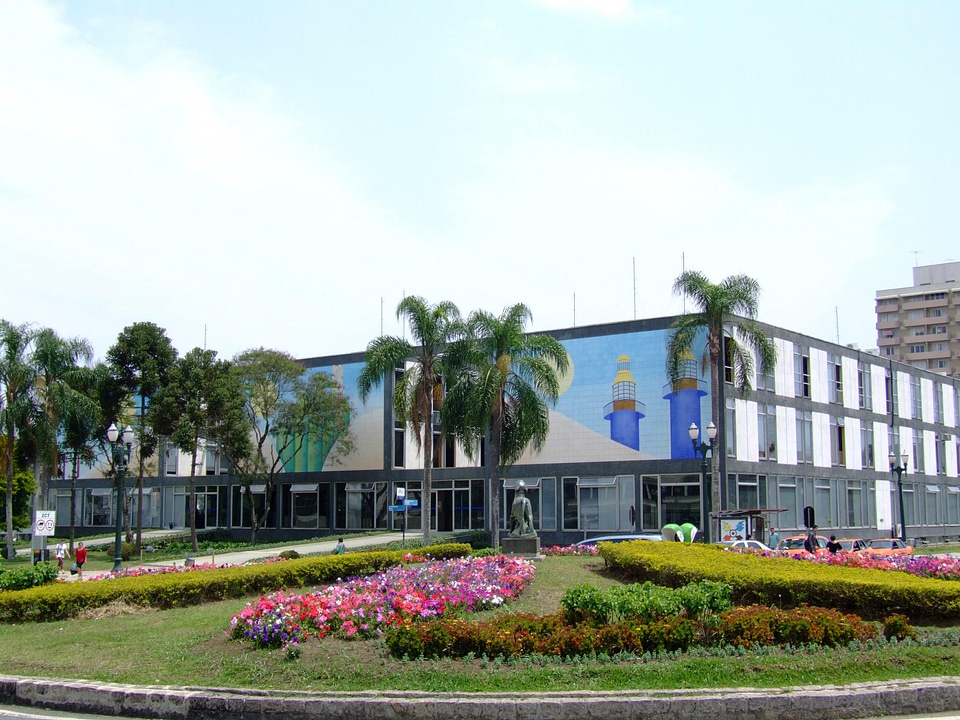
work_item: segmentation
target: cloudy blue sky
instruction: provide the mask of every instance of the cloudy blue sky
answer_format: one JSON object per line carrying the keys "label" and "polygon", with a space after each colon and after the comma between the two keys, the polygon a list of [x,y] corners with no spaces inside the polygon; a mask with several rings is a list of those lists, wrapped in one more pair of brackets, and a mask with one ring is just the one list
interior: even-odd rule
{"label": "cloudy blue sky", "polygon": [[361,350],[379,333],[401,333],[392,311],[405,293],[454,302],[465,312],[527,302],[538,330],[675,314],[684,308],[670,286],[684,265],[717,279],[743,271],[762,283],[761,319],[821,338],[874,347],[874,291],[912,284],[912,266],[959,260],[960,3],[924,1],[642,2],[638,0],[331,2],[5,0],[0,3],[0,317],[87,337],[101,357],[126,324],[147,319],[165,327],[181,353],[204,343],[228,357],[250,346],[274,347],[304,357]]}

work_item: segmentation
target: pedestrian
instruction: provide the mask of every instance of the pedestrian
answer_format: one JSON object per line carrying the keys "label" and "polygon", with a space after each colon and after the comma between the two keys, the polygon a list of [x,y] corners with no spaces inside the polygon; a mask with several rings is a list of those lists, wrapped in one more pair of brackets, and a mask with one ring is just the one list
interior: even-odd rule
{"label": "pedestrian", "polygon": [[827,544],[827,548],[831,554],[835,554],[840,551],[842,547],[840,543],[836,541],[835,535],[831,535],[828,543]]}
{"label": "pedestrian", "polygon": [[78,546],[75,553],[75,564],[77,567],[77,573],[79,582],[83,580],[82,568],[87,558],[87,550],[82,541],[78,543]]}
{"label": "pedestrian", "polygon": [[817,533],[818,527],[815,525],[809,529],[807,536],[804,541],[804,549],[811,554],[815,554],[819,548],[817,537]]}
{"label": "pedestrian", "polygon": [[57,560],[58,572],[63,572],[64,559],[70,557],[69,553],[62,539],[59,539],[55,551],[55,556]]}
{"label": "pedestrian", "polygon": [[337,544],[331,554],[340,555],[344,554],[345,550],[345,545],[343,537],[339,537]]}
{"label": "pedestrian", "polygon": [[768,540],[769,540],[768,544],[771,549],[775,549],[779,543],[780,537],[775,528],[771,528],[771,531]]}

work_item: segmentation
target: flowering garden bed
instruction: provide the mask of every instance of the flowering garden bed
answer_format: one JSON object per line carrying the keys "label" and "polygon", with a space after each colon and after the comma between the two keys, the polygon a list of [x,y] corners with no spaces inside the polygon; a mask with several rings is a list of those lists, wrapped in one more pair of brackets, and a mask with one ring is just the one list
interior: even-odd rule
{"label": "flowering garden bed", "polygon": [[282,648],[290,655],[296,654],[300,642],[311,636],[322,637],[333,632],[346,638],[375,636],[405,620],[437,618],[453,611],[474,611],[498,606],[518,596],[535,575],[533,563],[500,555],[435,561],[412,567],[398,566],[367,577],[352,579],[325,587],[307,595],[294,595],[278,592],[260,598],[231,619],[230,638],[251,640],[257,647]]}

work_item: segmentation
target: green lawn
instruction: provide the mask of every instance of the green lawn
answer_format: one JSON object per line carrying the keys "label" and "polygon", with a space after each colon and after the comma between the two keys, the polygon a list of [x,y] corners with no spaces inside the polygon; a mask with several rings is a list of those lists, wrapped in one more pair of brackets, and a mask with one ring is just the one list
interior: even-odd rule
{"label": "green lawn", "polygon": [[[227,640],[230,616],[245,607],[247,601],[229,601],[163,612],[107,608],[90,616],[65,622],[0,627],[0,674],[78,678],[138,684],[316,690],[418,690],[435,692],[604,690],[825,684],[960,674],[960,646],[885,648],[877,650],[807,650],[791,652],[765,650],[721,657],[696,654],[666,659],[570,663],[518,661],[400,661],[389,659],[381,642],[310,638],[303,646],[302,658],[290,662],[279,652],[255,651],[249,645]],[[555,612],[565,588],[583,582],[607,588],[618,581],[602,573],[603,560],[592,557],[547,558],[537,564],[537,578],[519,601],[497,612]]]}

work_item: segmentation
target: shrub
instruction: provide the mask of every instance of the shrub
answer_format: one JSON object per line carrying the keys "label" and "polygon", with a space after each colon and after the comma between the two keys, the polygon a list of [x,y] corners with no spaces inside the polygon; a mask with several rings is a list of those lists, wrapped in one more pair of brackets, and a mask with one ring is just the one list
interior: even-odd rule
{"label": "shrub", "polygon": [[896,613],[885,618],[883,622],[883,635],[887,640],[895,638],[899,641],[909,638],[914,638],[916,635],[914,628],[910,625],[907,618],[901,614]]}
{"label": "shrub", "polygon": [[8,569],[0,567],[0,591],[13,591],[42,586],[53,582],[57,576],[57,568],[54,564],[44,561],[32,566],[16,567]]}
{"label": "shrub", "polygon": [[815,644],[834,647],[848,644],[856,640],[861,642],[879,637],[879,627],[874,623],[869,623],[854,615],[845,615],[833,609],[805,606],[789,610],[756,605],[748,607],[734,608],[721,614],[719,624],[716,630],[718,641],[722,644],[746,647],[790,644],[794,645]]}
{"label": "shrub", "polygon": [[279,557],[286,559],[295,559],[300,557],[300,555],[297,551],[293,549],[285,550],[279,553]]}

